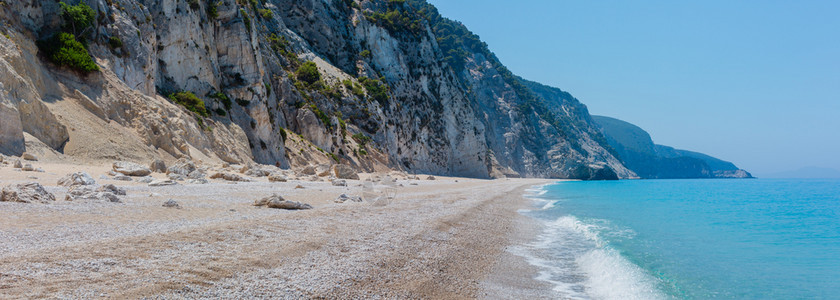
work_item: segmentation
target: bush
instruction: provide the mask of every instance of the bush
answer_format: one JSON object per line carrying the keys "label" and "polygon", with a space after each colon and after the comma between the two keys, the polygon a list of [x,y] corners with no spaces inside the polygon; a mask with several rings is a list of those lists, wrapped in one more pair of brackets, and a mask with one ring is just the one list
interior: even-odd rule
{"label": "bush", "polygon": [[191,92],[181,91],[183,92],[178,92],[169,96],[170,99],[174,102],[185,107],[186,109],[195,113],[201,116],[205,117],[209,116],[209,115],[205,107],[204,101],[200,99],[195,95]]}
{"label": "bush", "polygon": [[389,88],[386,84],[382,83],[378,80],[365,77],[361,77],[359,81],[361,82],[371,97],[382,105],[384,106],[387,101],[389,97],[388,94]]}
{"label": "bush", "polygon": [[45,40],[42,40],[37,43],[39,48],[50,61],[60,66],[66,66],[85,74],[100,70],[91,57],[83,44],[76,40],[74,35],[69,33],[61,32]]}
{"label": "bush", "polygon": [[358,144],[359,142],[359,147],[362,149],[366,148],[367,143],[371,142],[371,138],[367,136],[362,133],[357,133],[351,136]]}
{"label": "bush", "polygon": [[191,9],[196,10],[198,10],[200,7],[199,1],[197,0],[189,0],[187,1]]}
{"label": "bush", "polygon": [[363,50],[365,51],[360,52],[360,56],[362,56],[364,58],[370,58],[371,56],[371,51],[369,50]]}
{"label": "bush", "polygon": [[240,9],[240,12],[242,16],[243,20],[244,23],[249,34],[251,31],[251,20],[250,16],[247,11],[243,10],[245,9]]}
{"label": "bush", "polygon": [[321,75],[318,69],[316,63],[309,61],[302,64],[296,72],[296,76],[298,80],[302,81],[310,85],[317,82],[321,79]]}
{"label": "bush", "polygon": [[287,139],[287,133],[285,129],[281,127],[279,128],[279,132],[281,136],[284,143]]}
{"label": "bush", "polygon": [[76,35],[82,32],[93,24],[95,16],[94,10],[83,2],[76,5],[69,5],[63,2],[59,2],[62,11],[61,16],[65,23],[64,25],[67,30],[72,30],[73,35]]}
{"label": "bush", "polygon": [[217,10],[218,3],[214,0],[209,0],[207,4],[207,9],[206,7],[208,17],[211,19],[216,19],[218,16],[218,8]]}
{"label": "bush", "polygon": [[242,98],[238,98],[235,100],[237,104],[243,107],[245,107],[249,106],[251,102],[249,100],[241,99]]}
{"label": "bush", "polygon": [[229,98],[228,96],[221,92],[218,92],[214,93],[210,93],[207,97],[221,101],[225,109],[229,111],[230,110],[232,106],[232,102]]}
{"label": "bush", "polygon": [[271,19],[273,16],[273,12],[269,9],[258,9],[258,12],[263,19]]}
{"label": "bush", "polygon": [[326,127],[332,128],[332,123],[330,117],[322,111],[314,104],[309,104],[309,108],[321,121]]}
{"label": "bush", "polygon": [[345,80],[342,82],[347,89],[354,95],[360,98],[364,97],[364,91],[362,87],[358,84],[353,82],[350,80]]}
{"label": "bush", "polygon": [[120,48],[124,45],[123,44],[120,38],[115,36],[113,36],[109,38],[109,44],[112,49]]}

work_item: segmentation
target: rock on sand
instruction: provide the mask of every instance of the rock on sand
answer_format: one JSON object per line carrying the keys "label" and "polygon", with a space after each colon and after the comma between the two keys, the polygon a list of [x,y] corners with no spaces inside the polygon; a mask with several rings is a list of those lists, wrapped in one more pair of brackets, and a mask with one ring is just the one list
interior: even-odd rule
{"label": "rock on sand", "polygon": [[30,183],[25,183],[6,186],[0,192],[0,202],[15,202],[30,203],[34,202],[47,203],[55,201],[55,196],[44,189],[44,187],[37,183],[32,182]]}
{"label": "rock on sand", "polygon": [[84,172],[77,172],[75,173],[67,174],[67,175],[59,179],[57,183],[58,185],[67,187],[79,185],[93,185],[97,182],[88,174]]}
{"label": "rock on sand", "polygon": [[254,206],[266,206],[270,208],[282,209],[293,210],[312,209],[311,205],[298,202],[290,201],[285,200],[282,196],[275,194],[274,195],[260,199],[256,200]]}
{"label": "rock on sand", "polygon": [[129,176],[136,176],[140,177],[152,174],[150,169],[146,167],[136,163],[123,161],[113,162],[113,171]]}
{"label": "rock on sand", "polygon": [[349,166],[342,164],[338,164],[333,167],[334,176],[337,178],[342,179],[358,180],[360,179],[357,173],[354,169]]}

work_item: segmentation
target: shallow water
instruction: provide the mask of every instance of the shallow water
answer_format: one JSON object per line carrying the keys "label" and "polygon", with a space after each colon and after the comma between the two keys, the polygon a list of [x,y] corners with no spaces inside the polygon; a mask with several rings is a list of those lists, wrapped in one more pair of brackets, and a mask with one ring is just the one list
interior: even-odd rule
{"label": "shallow water", "polygon": [[537,209],[523,213],[541,220],[546,227],[537,240],[514,250],[542,270],[538,278],[553,283],[556,290],[568,298],[582,299],[828,299],[840,297],[840,180],[645,180],[602,182],[562,182],[531,191],[538,202]]}

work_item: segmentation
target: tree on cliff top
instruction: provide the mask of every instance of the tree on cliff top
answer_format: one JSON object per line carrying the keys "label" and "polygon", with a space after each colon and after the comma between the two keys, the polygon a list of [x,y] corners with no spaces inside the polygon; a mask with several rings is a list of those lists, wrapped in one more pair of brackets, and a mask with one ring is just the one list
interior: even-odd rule
{"label": "tree on cliff top", "polygon": [[72,30],[72,34],[75,36],[81,36],[80,32],[83,34],[85,30],[92,26],[95,18],[95,14],[94,10],[83,2],[76,5],[69,5],[60,1],[61,11],[62,9],[61,16],[65,24],[66,30]]}

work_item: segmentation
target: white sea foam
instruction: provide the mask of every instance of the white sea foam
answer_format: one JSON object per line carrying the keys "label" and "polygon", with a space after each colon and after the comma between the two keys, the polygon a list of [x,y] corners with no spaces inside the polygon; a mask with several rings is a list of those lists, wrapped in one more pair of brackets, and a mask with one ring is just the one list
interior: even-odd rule
{"label": "white sea foam", "polygon": [[657,289],[657,279],[616,252],[601,235],[631,238],[635,235],[630,229],[618,230],[604,220],[582,221],[573,216],[567,215],[545,223],[545,228],[533,243],[511,249],[513,253],[522,256],[532,265],[538,267],[540,271],[536,279],[551,283],[556,291],[564,298],[575,299],[664,299],[669,298]]}
{"label": "white sea foam", "polygon": [[[534,202],[534,207],[542,210],[546,210],[554,207],[558,200],[544,198],[540,197],[549,192],[545,187],[551,184],[544,184],[542,185],[537,185],[525,190],[526,193],[524,197],[532,199]],[[530,210],[520,210],[519,213],[525,213],[534,210],[528,209]]]}

